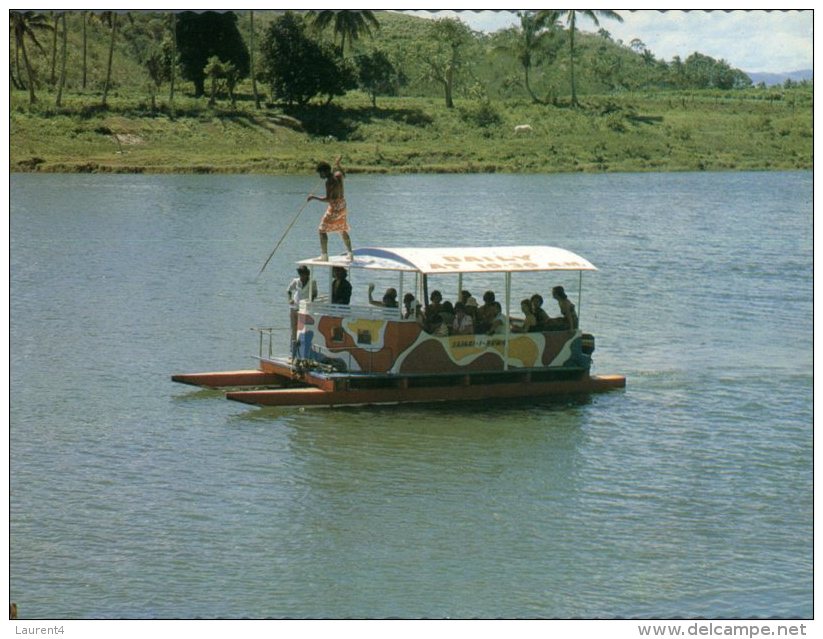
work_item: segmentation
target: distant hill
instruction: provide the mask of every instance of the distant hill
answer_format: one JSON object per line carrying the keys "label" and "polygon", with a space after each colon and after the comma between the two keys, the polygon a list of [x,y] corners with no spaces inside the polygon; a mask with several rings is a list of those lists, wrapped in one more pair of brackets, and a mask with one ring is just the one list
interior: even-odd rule
{"label": "distant hill", "polygon": [[813,69],[805,69],[795,71],[780,73],[746,73],[755,85],[757,85],[762,82],[768,86],[781,85],[788,79],[797,82],[805,80],[813,81]]}

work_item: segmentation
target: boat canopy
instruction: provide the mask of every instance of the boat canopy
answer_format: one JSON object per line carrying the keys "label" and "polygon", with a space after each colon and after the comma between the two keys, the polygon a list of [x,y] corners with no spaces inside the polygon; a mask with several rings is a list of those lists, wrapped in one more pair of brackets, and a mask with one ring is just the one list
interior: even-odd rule
{"label": "boat canopy", "polygon": [[300,261],[300,264],[316,266],[340,266],[375,270],[406,271],[427,274],[468,273],[495,273],[554,271],[577,271],[598,270],[588,260],[566,249],[546,246],[492,246],[488,247],[399,248],[387,248],[369,247],[354,249],[353,254],[354,259],[350,261],[344,256],[335,256],[326,261],[317,258]]}

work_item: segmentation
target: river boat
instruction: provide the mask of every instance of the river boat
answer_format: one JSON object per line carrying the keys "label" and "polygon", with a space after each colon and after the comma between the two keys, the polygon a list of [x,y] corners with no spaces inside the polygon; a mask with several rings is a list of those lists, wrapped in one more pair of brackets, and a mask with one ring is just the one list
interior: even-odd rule
{"label": "river boat", "polygon": [[328,293],[299,303],[296,337],[287,356],[273,356],[273,327],[258,328],[257,369],[173,375],[173,381],[224,390],[228,399],[260,406],[339,406],[519,399],[596,393],[625,387],[624,375],[591,375],[594,336],[577,329],[518,332],[514,321],[505,321],[495,334],[439,335],[429,333],[415,315],[405,319],[403,299],[410,292],[416,300],[428,299],[429,277],[454,279],[456,297],[464,289],[464,276],[499,274],[504,293],[500,303],[506,319],[512,316],[512,282],[524,273],[579,272],[578,311],[582,297],[583,272],[598,270],[588,260],[567,250],[548,246],[500,246],[492,247],[392,248],[373,247],[354,249],[352,257],[311,258],[297,263],[309,267],[313,278],[325,268],[343,267],[351,273],[396,277],[397,308],[370,304],[332,304],[331,275]]}

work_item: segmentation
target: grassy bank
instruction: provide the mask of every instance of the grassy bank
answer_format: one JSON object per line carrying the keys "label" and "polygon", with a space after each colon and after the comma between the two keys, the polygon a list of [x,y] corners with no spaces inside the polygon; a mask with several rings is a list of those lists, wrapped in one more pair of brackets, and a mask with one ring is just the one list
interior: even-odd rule
{"label": "grassy bank", "polygon": [[[379,98],[376,110],[364,94],[351,93],[327,106],[314,106],[287,114],[278,108],[255,109],[249,100],[240,101],[234,109],[224,100],[215,108],[208,107],[206,99],[177,98],[173,118],[164,105],[154,113],[140,96],[113,96],[106,110],[90,107],[89,96],[67,96],[62,108],[44,106],[51,96],[44,95],[40,106],[30,110],[22,93],[12,92],[10,126],[10,170],[14,172],[258,173],[281,174],[312,172],[315,162],[342,153],[351,172],[602,172],[812,169],[813,162],[811,87],[778,94],[755,91],[628,94],[585,98],[581,109],[531,104],[525,101],[476,102],[459,100],[453,110],[444,108],[441,98]],[[532,132],[515,134],[515,125],[530,124]]]}

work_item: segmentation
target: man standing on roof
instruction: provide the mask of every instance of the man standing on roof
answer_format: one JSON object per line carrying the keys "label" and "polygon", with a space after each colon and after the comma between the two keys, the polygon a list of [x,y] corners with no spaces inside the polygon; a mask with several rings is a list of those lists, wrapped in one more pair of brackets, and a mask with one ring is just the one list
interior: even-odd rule
{"label": "man standing on roof", "polygon": [[317,166],[317,172],[325,181],[326,196],[321,197],[310,194],[306,201],[316,200],[328,203],[328,207],[320,222],[319,229],[321,248],[321,260],[328,261],[328,232],[339,232],[347,250],[348,260],[353,260],[352,248],[349,233],[350,229],[347,219],[347,207],[344,195],[343,179],[345,175],[340,163],[340,156],[335,160],[334,172],[328,162],[320,162]]}

